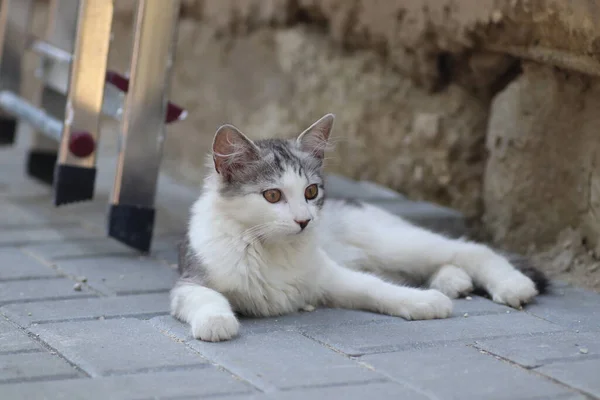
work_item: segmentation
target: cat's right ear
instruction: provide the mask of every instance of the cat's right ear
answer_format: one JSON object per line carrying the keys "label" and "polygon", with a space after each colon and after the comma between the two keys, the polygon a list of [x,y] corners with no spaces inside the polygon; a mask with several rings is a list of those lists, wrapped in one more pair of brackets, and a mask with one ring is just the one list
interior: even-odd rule
{"label": "cat's right ear", "polygon": [[215,170],[226,179],[230,179],[236,172],[244,168],[249,163],[258,160],[259,156],[259,151],[255,144],[239,130],[232,125],[227,124],[220,126],[215,135],[212,148],[213,158]]}

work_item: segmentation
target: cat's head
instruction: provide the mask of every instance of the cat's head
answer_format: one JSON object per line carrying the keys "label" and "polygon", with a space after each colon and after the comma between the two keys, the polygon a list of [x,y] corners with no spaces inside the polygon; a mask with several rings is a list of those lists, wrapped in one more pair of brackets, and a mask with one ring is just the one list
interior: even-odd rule
{"label": "cat's head", "polygon": [[250,237],[270,241],[312,231],[325,200],[323,171],[324,155],[335,117],[329,113],[317,121],[296,138],[291,140],[271,139],[253,141],[232,125],[220,126],[215,135],[212,151],[213,162],[216,173],[216,189],[220,211],[226,213],[228,218],[235,220],[243,226]]}

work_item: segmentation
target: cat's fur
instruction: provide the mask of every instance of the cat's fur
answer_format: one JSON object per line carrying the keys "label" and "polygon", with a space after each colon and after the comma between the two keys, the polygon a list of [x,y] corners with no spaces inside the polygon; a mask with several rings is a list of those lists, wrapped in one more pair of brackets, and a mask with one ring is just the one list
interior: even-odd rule
{"label": "cat's fur", "polygon": [[[334,120],[331,113],[320,119],[294,140],[264,140],[253,142],[231,125],[222,126],[216,133],[213,146],[212,171],[206,179],[203,193],[193,206],[187,239],[181,244],[179,266],[181,277],[171,292],[171,311],[174,316],[190,324],[193,337],[208,341],[228,340],[238,334],[239,326],[235,313],[252,316],[274,316],[319,306],[367,310],[413,320],[449,317],[452,310],[452,298],[467,294],[475,288],[482,288],[497,302],[518,307],[532,299],[545,284],[543,276],[538,276],[541,287],[515,268],[507,259],[482,244],[450,239],[415,226],[385,211],[364,203],[325,199],[324,177],[322,172],[324,152]],[[281,200],[273,205],[264,198],[263,191],[278,188],[282,194]],[[307,200],[304,189],[315,183],[320,191],[315,199]],[[304,230],[300,221],[310,221]],[[402,285],[427,286],[422,289]]]}

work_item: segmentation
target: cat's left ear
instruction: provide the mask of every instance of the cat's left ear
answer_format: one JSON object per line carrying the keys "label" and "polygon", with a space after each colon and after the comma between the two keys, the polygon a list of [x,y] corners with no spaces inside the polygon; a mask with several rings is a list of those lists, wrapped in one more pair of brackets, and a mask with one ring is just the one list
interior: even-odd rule
{"label": "cat's left ear", "polygon": [[298,144],[303,151],[311,153],[316,157],[320,159],[324,158],[325,149],[328,142],[330,133],[333,127],[335,116],[332,114],[327,114],[314,123],[307,129],[298,136],[297,141]]}

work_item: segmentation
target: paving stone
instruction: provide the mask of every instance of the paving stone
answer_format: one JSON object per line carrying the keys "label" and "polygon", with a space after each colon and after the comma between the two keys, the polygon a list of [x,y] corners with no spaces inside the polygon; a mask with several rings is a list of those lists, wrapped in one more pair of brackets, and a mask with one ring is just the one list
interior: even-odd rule
{"label": "paving stone", "polygon": [[0,354],[18,353],[42,351],[42,348],[25,333],[0,316]]}
{"label": "paving stone", "polygon": [[93,319],[101,317],[107,318],[126,317],[148,318],[161,314],[168,314],[170,301],[168,293],[156,293],[114,297],[103,297],[39,302],[19,304],[12,304],[2,307],[0,311],[21,326],[28,326],[33,323],[42,323]]}
{"label": "paving stone", "polygon": [[[395,317],[366,312],[341,309],[318,309],[312,312],[296,313],[278,317],[270,318],[240,318],[241,328],[240,335],[264,334],[265,333],[283,331],[301,331],[304,327],[327,326],[340,326],[340,329],[346,329],[349,327],[353,327],[358,324],[367,324],[371,322],[384,322],[395,319]],[[171,316],[163,316],[150,319],[150,322],[159,329],[181,340],[193,340],[191,335],[189,326],[177,320]]]}
{"label": "paving stone", "polygon": [[101,320],[55,323],[34,326],[30,329],[45,342],[65,356],[69,360],[80,367],[92,376],[105,376],[123,373],[144,372],[164,369],[187,368],[197,368],[205,366],[206,361],[180,343],[172,340],[159,332],[147,322],[134,319],[110,319]]}
{"label": "paving stone", "polygon": [[579,288],[569,287],[560,287],[552,289],[549,295],[541,296],[537,297],[535,302],[529,305],[526,309],[527,312],[553,322],[573,329],[588,330],[600,330],[600,294]]}
{"label": "paving stone", "polygon": [[464,216],[459,212],[448,208],[425,202],[402,201],[390,200],[376,200],[368,202],[391,213],[399,216],[417,225],[436,232],[443,233],[452,237],[459,237],[466,234],[468,231],[465,224]]}
{"label": "paving stone", "polygon": [[2,398],[11,399],[78,400],[100,400],[182,399],[198,399],[208,397],[212,398],[227,394],[251,393],[252,389],[226,372],[211,367],[197,370],[162,372],[120,376],[105,377],[93,379],[75,379],[47,382],[39,382],[1,385]]}
{"label": "paving stone", "polygon": [[465,345],[413,350],[399,353],[386,353],[363,356],[360,360],[374,367],[376,371],[384,373],[392,379],[408,383],[429,393],[432,398],[449,399],[479,399],[494,400],[535,399],[550,398],[573,392],[544,378],[480,352]]}
{"label": "paving stone", "polygon": [[74,276],[86,276],[88,284],[104,294],[112,295],[117,294],[126,294],[145,293],[163,291],[169,291],[178,277],[177,271],[156,260],[146,257],[133,256],[129,257],[123,256],[119,257],[102,257],[60,260],[56,262],[58,268],[68,274]]}
{"label": "paving stone", "polygon": [[74,378],[83,375],[72,366],[56,355],[45,352],[43,353],[27,353],[0,355],[0,384],[12,382],[25,382],[38,380]]}
{"label": "paving stone", "polygon": [[243,318],[240,320],[242,325],[242,333],[246,334],[259,333],[281,330],[301,330],[305,327],[326,326],[353,326],[359,324],[365,324],[373,322],[386,322],[395,320],[397,318],[390,316],[368,312],[354,310],[340,309],[318,309],[312,312],[302,312],[271,318]]}
{"label": "paving stone", "polygon": [[32,257],[17,249],[11,248],[0,248],[0,281],[8,280],[53,277],[57,277],[58,275],[56,271]]}
{"label": "paving stone", "polygon": [[470,316],[505,313],[520,312],[503,305],[501,305],[483,297],[471,295],[469,300],[462,298],[453,300],[454,305],[453,316],[459,317],[463,317],[466,312]]}
{"label": "paving stone", "polygon": [[171,265],[176,265],[178,262],[178,252],[175,248],[170,250],[163,250],[155,252],[152,253],[153,257],[157,259],[165,262]]}
{"label": "paving stone", "polygon": [[93,239],[76,240],[72,240],[60,243],[45,244],[41,244],[25,247],[24,250],[36,255],[47,260],[55,260],[65,258],[75,258],[88,256],[105,255],[131,255],[136,254],[136,251],[111,238],[91,238]]}
{"label": "paving stone", "polygon": [[54,242],[67,241],[72,239],[96,237],[103,236],[100,234],[80,227],[72,226],[66,226],[62,227],[54,226],[36,227],[8,229],[0,230],[0,247],[12,246],[27,245],[33,242]]}
{"label": "paving stone", "polygon": [[373,400],[386,399],[399,399],[422,400],[430,399],[429,397],[410,388],[408,386],[393,382],[373,382],[357,385],[353,385],[326,387],[308,387],[304,389],[274,393],[271,393],[263,397],[255,396],[256,399],[266,398],[271,399],[302,400],[310,399],[313,400],[329,400],[333,399],[354,400],[360,400],[369,399]]}
{"label": "paving stone", "polygon": [[583,391],[596,398],[600,398],[600,381],[599,377],[600,365],[600,359],[596,358],[581,361],[565,363],[557,363],[543,366],[536,369],[536,371],[559,381],[565,384]]}
{"label": "paving stone", "polygon": [[354,326],[350,329],[340,329],[336,327],[306,327],[305,332],[308,336],[350,355],[357,355],[380,352],[391,351],[438,345],[455,341],[469,342],[486,338],[516,335],[522,335],[563,330],[561,327],[520,312],[515,312],[510,314],[485,315],[465,318],[457,317],[448,319],[417,321],[406,321],[398,319],[390,323],[371,324]]}
{"label": "paving stone", "polygon": [[402,200],[406,198],[399,193],[398,193],[390,189],[372,182],[362,181],[355,181],[340,175],[332,174],[327,175],[325,185],[328,197],[335,198],[365,200],[375,200],[379,199],[398,200]]}
{"label": "paving stone", "polygon": [[189,341],[188,345],[212,361],[223,366],[230,371],[263,390],[272,390],[276,388],[288,388],[304,386],[343,384],[353,382],[365,382],[375,380],[381,380],[381,376],[351,360],[295,332],[273,332],[262,335],[243,335],[232,341],[217,343],[209,343],[196,340]]}
{"label": "paving stone", "polygon": [[520,337],[502,338],[478,341],[475,346],[491,353],[510,360],[523,366],[531,368],[560,361],[585,359],[591,357],[600,358],[600,333],[592,333],[559,332],[545,335],[532,337]]}
{"label": "paving stone", "polygon": [[0,209],[2,209],[2,213],[0,215],[0,227],[4,228],[30,226],[65,225],[72,224],[72,220],[67,220],[55,214],[49,213],[45,213],[41,214],[33,212],[10,202],[6,201],[2,201],[0,204]]}
{"label": "paving stone", "polygon": [[42,279],[18,281],[12,281],[0,282],[0,305],[10,303],[37,301],[41,300],[60,299],[79,297],[91,297],[95,295],[86,288],[84,286],[81,291],[73,290],[74,282],[65,278],[56,278],[54,279]]}

